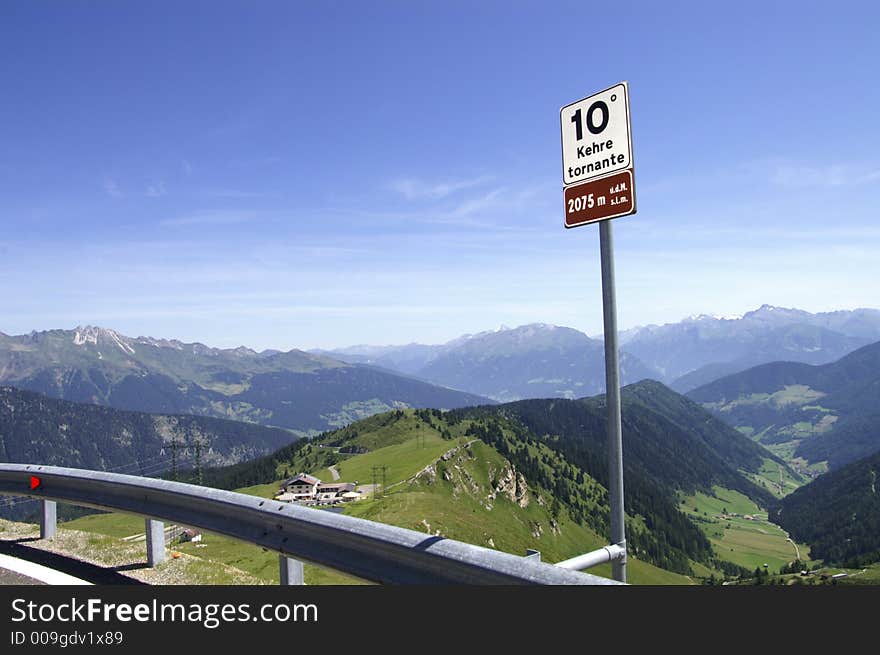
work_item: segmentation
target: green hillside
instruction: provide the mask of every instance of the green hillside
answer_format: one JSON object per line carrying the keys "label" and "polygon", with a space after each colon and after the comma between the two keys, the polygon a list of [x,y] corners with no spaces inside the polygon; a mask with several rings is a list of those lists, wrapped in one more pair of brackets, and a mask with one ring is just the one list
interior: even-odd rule
{"label": "green hillside", "polygon": [[720,559],[750,571],[767,563],[769,570],[776,571],[798,558],[805,563],[809,561],[810,548],[803,544],[794,544],[784,530],[770,521],[766,510],[761,508],[750,499],[736,491],[716,487],[709,493],[699,492],[681,499],[681,509],[704,530]]}
{"label": "green hillside", "polygon": [[689,392],[688,396],[746,435],[766,446],[801,472],[813,476],[830,468],[834,469],[868,455],[880,449],[880,342],[863,347],[833,363],[818,366],[789,362],[777,362],[760,366],[721,379]]}
{"label": "green hillside", "polygon": [[[295,442],[270,455],[240,464],[204,471],[204,483],[271,498],[278,492],[282,479],[307,471],[322,479],[355,482],[366,492],[364,499],[343,505],[347,514],[524,555],[528,549],[540,550],[543,560],[555,563],[607,544],[609,502],[605,488],[604,411],[601,398],[581,401],[554,400],[531,401],[443,412],[436,410],[397,410],[376,415],[331,432]],[[646,584],[687,584],[741,573],[755,562],[785,565],[794,558],[794,547],[778,527],[767,522],[763,507],[775,497],[763,484],[787,469],[764,450],[662,385],[646,382],[625,389],[626,514],[630,582]],[[267,580],[276,568],[271,554],[210,534],[197,553]],[[74,527],[119,536],[139,528],[111,515],[80,518]],[[728,517],[731,528],[705,518],[719,513],[718,503],[752,519]],[[310,568],[307,575],[311,581],[340,581],[331,577]],[[718,480],[733,482],[740,490],[718,485]],[[610,576],[609,565],[591,572]],[[737,471],[748,471],[753,483]],[[186,553],[196,545],[181,546]]]}
{"label": "green hillside", "polygon": [[815,558],[838,564],[847,563],[855,567],[867,563],[880,561],[880,483],[877,478],[880,473],[880,451],[870,456],[823,475],[783,499],[779,507],[772,515],[772,519],[791,532],[795,538],[810,543]]}
{"label": "green hillside", "polygon": [[[278,555],[255,545],[212,533],[205,533],[199,543],[168,544],[169,551],[182,553],[195,557],[207,563],[215,562],[247,574],[261,583],[278,584],[279,580]],[[60,527],[64,531],[77,531],[104,536],[109,540],[102,542],[102,549],[112,550],[115,543],[138,544],[141,551],[144,547],[143,541],[137,541],[144,534],[144,517],[120,513],[94,514],[63,523]],[[304,569],[306,584],[317,585],[362,584],[362,582],[340,573],[305,564]],[[235,582],[234,578],[216,580],[208,567],[208,572],[199,579],[188,583],[215,584],[229,584]],[[263,496],[271,497],[271,493],[264,493]]]}
{"label": "green hillside", "polygon": [[[273,451],[294,441],[297,436],[289,431],[252,424],[198,416],[150,414],[118,410],[93,404],[68,402],[9,387],[0,387],[0,462],[27,463],[113,471],[137,475],[153,475],[173,469],[175,462],[181,467],[215,466],[248,460]],[[3,517],[21,518],[34,509],[32,503],[10,504],[0,507]]]}
{"label": "green hillside", "polygon": [[[482,441],[501,454],[521,476],[523,483],[540,490],[541,499],[557,514],[563,511],[576,523],[600,534],[608,534],[607,491],[592,476],[566,460],[565,456],[542,443],[520,425],[495,416],[464,418],[457,412],[442,413],[436,410],[397,411],[369,418],[277,456],[254,463],[265,475],[271,471],[278,477],[305,470],[328,480],[327,463],[335,463],[344,480],[372,484],[374,467],[386,466],[387,491],[397,493],[409,489],[413,476],[437,459],[440,453],[464,442]],[[651,499],[653,511],[641,516],[638,512],[631,515],[628,538],[631,552],[643,560],[685,574],[692,572],[690,561],[711,561],[711,547],[701,532],[680,513],[670,500],[663,506],[662,492],[655,489]],[[242,475],[246,465],[206,473],[206,480],[221,486],[245,480],[254,484],[254,476]],[[372,445],[369,453],[347,455],[341,451],[366,449]]]}
{"label": "green hillside", "polygon": [[[465,434],[475,423],[448,424],[439,412],[405,410],[379,415],[307,443],[305,439],[259,461],[258,467],[274,481],[237,490],[265,497],[273,497],[285,475],[306,470],[324,479],[332,479],[326,465],[334,463],[343,480],[370,484],[374,466],[386,466],[386,486],[364,500],[345,506],[348,514],[523,555],[527,549],[541,550],[543,561],[559,561],[604,545],[607,541],[587,525],[573,519],[564,503],[554,502],[550,492],[529,482],[510,462],[490,446]],[[187,544],[178,547],[181,552],[214,559],[268,581],[277,576],[277,557],[256,547],[216,535],[206,535],[203,545]],[[81,518],[64,525],[70,528],[122,538],[142,531],[143,519],[116,514],[103,514]],[[631,557],[628,566],[630,581],[637,584],[692,584],[691,579]],[[602,503],[606,491],[586,475],[578,487],[597,512],[608,512]],[[343,575],[306,566],[308,584],[346,584],[352,582]],[[245,464],[206,472],[206,479],[217,482],[240,477]],[[562,470],[566,465],[548,449],[539,447],[534,450]],[[366,449],[368,443],[371,451],[357,454],[340,454],[339,449]],[[646,530],[642,522],[629,521],[633,534]],[[600,567],[590,572],[610,576],[610,567]]]}
{"label": "green hillside", "polygon": [[[601,399],[571,401],[556,399],[440,412],[435,410],[402,410],[374,416],[252,463],[206,472],[206,479],[218,486],[264,485],[256,488],[264,494],[273,488],[264,482],[305,470],[330,480],[330,464],[345,480],[365,484],[380,482],[383,466],[387,486],[385,496],[349,505],[345,511],[378,520],[518,552],[532,547],[543,552],[547,561],[569,557],[604,542],[608,520],[605,449],[604,410]],[[724,570],[733,560],[724,552],[713,552],[711,537],[678,506],[682,495],[713,492],[724,481],[757,510],[774,502],[781,473],[786,493],[793,484],[789,469],[769,453],[684,398],[656,383],[647,382],[625,388],[625,423],[627,535],[631,553],[644,562],[682,574],[707,576]],[[533,500],[521,508],[489,499],[502,479],[510,486],[530,489]],[[454,458],[445,462],[441,455],[457,448]],[[501,470],[516,472],[498,477]]]}

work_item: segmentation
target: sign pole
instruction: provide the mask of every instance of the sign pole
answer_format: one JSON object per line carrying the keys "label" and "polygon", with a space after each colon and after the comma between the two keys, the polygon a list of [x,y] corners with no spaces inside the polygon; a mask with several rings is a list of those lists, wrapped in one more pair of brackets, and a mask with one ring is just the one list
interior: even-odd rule
{"label": "sign pole", "polygon": [[611,543],[624,548],[624,557],[612,561],[612,577],[617,581],[626,582],[626,546],[624,516],[621,407],[618,350],[618,340],[612,230],[612,220],[603,220],[599,224],[604,333],[608,446],[610,521]]}
{"label": "sign pole", "polygon": [[611,219],[636,213],[628,82],[624,81],[604,90],[565,106],[560,111],[563,193],[566,229],[599,222],[601,272],[603,307],[608,447],[608,489],[610,509],[610,539],[614,552],[605,548],[612,560],[612,577],[618,581],[626,583],[626,551],[623,477],[621,403],[612,228]]}

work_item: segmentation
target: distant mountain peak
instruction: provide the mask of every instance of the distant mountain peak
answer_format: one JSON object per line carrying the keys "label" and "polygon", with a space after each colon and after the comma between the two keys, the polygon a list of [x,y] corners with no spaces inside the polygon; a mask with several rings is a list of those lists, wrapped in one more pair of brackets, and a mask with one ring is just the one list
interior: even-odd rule
{"label": "distant mountain peak", "polygon": [[91,326],[77,326],[74,332],[73,341],[74,345],[83,345],[90,343],[97,345],[98,335],[99,335],[98,328]]}
{"label": "distant mountain peak", "polygon": [[739,320],[743,318],[743,315],[739,314],[724,315],[720,314],[698,314],[689,316],[684,320],[688,322],[698,322],[710,320],[718,321],[725,320]]}
{"label": "distant mountain peak", "polygon": [[808,316],[809,312],[795,308],[789,308],[776,306],[764,303],[758,309],[748,312],[742,316],[745,318],[758,317],[771,315],[778,316],[784,315],[799,316]]}
{"label": "distant mountain peak", "polygon": [[74,331],[73,343],[78,346],[83,346],[90,343],[96,346],[99,344],[99,339],[107,342],[118,347],[127,354],[131,355],[135,354],[135,351],[128,342],[128,338],[121,335],[111,329],[88,325],[86,326],[77,326]]}
{"label": "distant mountain peak", "polygon": [[522,332],[532,334],[541,331],[553,331],[561,329],[565,329],[557,325],[544,323],[531,323],[512,328],[508,328],[502,325],[502,329],[513,332]]}
{"label": "distant mountain peak", "polygon": [[158,348],[172,348],[176,350],[183,350],[185,345],[184,343],[174,339],[169,340],[167,339],[159,339],[151,337],[139,336],[134,340],[138,343],[151,346]]}

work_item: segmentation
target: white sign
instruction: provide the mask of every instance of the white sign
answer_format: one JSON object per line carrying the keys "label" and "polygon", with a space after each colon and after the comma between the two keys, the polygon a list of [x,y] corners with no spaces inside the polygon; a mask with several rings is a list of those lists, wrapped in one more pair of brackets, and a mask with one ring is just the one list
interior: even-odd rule
{"label": "white sign", "polygon": [[564,107],[560,110],[563,165],[563,185],[571,185],[632,167],[632,151],[629,108],[628,83],[623,82]]}

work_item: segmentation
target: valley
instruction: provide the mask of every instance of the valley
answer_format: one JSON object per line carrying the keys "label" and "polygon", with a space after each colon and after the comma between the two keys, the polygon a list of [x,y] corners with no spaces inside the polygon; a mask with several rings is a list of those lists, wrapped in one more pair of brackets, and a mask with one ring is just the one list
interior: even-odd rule
{"label": "valley", "polygon": [[880,447],[880,342],[863,347],[833,362],[819,366],[788,362],[776,362],[755,367],[734,375],[721,378],[686,394],[723,420],[781,457],[801,473],[811,478],[869,455]]}
{"label": "valley", "polygon": [[[551,563],[603,546],[608,524],[604,396],[589,366],[600,367],[602,345],[573,330],[540,324],[464,337],[443,346],[356,347],[360,354],[230,350],[141,337],[133,339],[99,327],[0,338],[0,375],[12,385],[0,388],[0,452],[5,459],[168,476],[272,499],[287,478],[305,472],[325,481],[351,482],[364,492],[362,499],[336,508],[348,514],[518,554],[534,549]],[[870,343],[827,363],[772,361],[727,375],[746,360],[706,363],[686,374],[694,380],[713,372],[722,376],[681,395],[651,378],[632,382],[623,389],[625,500],[630,580],[638,584],[739,583],[789,575],[780,572],[796,560],[811,570],[828,562],[871,570],[875,491],[876,463],[865,457],[880,448],[877,410],[880,343]],[[821,330],[843,329],[844,319],[765,307],[740,319],[693,318],[676,325],[638,329],[624,336],[650,364],[630,354],[623,361],[623,375],[650,375],[665,367],[645,349],[650,338],[670,352],[715,333],[702,347],[718,355],[711,339],[728,339],[733,328],[757,331],[749,339],[808,344],[814,335],[848,349],[876,328],[869,310],[849,313],[860,333],[849,341],[834,340]],[[276,556],[222,536],[206,534],[202,542],[174,545],[181,554],[216,562],[265,583],[277,579]],[[139,518],[65,511],[65,529],[117,541],[144,529]],[[842,531],[842,498],[864,516],[864,526],[851,535],[855,547],[833,549],[829,535]],[[350,584],[353,579],[307,566],[309,584]],[[10,518],[26,518],[34,507],[8,499],[0,507]],[[804,346],[805,359],[829,358],[836,349]],[[586,361],[587,371],[564,370],[571,361]],[[610,565],[590,571],[610,576]],[[669,343],[680,332],[690,337]]]}
{"label": "valley", "polygon": [[[544,561],[559,561],[603,545],[607,531],[607,492],[602,484],[604,464],[601,456],[594,460],[582,446],[570,450],[566,416],[574,412],[580,427],[593,410],[589,403],[570,401],[524,401],[551,411],[550,423],[556,427],[557,435],[537,433],[536,407],[524,409],[520,403],[447,412],[428,410],[401,410],[372,417],[314,439],[294,444],[283,452],[249,464],[207,471],[205,480],[214,486],[235,487],[266,497],[276,494],[282,480],[296,472],[309,472],[321,479],[331,479],[331,464],[344,481],[371,484],[380,481],[383,466],[386,487],[362,501],[342,505],[348,514],[521,554],[528,549],[540,550]],[[627,524],[632,582],[648,584],[688,583],[744,575],[756,560],[780,567],[794,557],[794,549],[781,529],[767,522],[766,503],[776,496],[764,488],[786,467],[771,457],[759,457],[751,463],[753,482],[704,453],[693,461],[705,461],[706,471],[697,468],[692,482],[677,479],[657,457],[659,442],[647,449],[653,455],[643,462],[638,453],[660,433],[643,419],[627,475]],[[624,395],[682,422],[692,412],[707,419],[702,411],[685,403],[685,413],[669,407],[677,394],[654,387],[635,386]],[[736,485],[751,495],[697,480],[714,477]],[[733,431],[745,452],[760,455],[761,449]],[[702,441],[691,443],[696,452],[713,450]],[[600,421],[595,439],[600,449],[603,435]],[[565,412],[557,416],[559,402],[565,403]],[[720,423],[713,427],[725,434],[727,429]],[[715,518],[727,509],[725,522]],[[788,471],[784,479],[796,479]]]}

